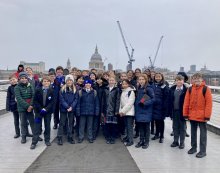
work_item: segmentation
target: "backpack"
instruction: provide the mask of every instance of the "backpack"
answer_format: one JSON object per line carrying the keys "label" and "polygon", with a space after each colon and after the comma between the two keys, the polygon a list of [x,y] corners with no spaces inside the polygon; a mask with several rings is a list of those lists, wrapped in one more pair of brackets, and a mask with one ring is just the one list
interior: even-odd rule
{"label": "backpack", "polygon": [[[79,96],[81,99],[82,95],[82,90],[83,89],[79,90]],[[96,90],[92,90],[94,91],[94,97],[95,99],[97,95],[97,91]]]}
{"label": "backpack", "polygon": [[[207,90],[207,88],[206,84],[203,88],[203,89],[202,91],[204,98]],[[192,90],[192,86],[191,86],[187,89],[189,90],[189,94],[191,94]]]}

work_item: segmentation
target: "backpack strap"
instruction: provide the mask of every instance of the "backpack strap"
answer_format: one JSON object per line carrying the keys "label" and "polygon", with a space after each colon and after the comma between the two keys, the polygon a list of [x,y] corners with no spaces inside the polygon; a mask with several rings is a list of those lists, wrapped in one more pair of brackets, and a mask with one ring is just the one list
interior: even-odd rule
{"label": "backpack strap", "polygon": [[129,92],[128,90],[128,97],[130,97],[131,93],[131,89]]}
{"label": "backpack strap", "polygon": [[207,87],[206,84],[203,88],[202,93],[203,91],[203,93],[204,98],[207,90]]}
{"label": "backpack strap", "polygon": [[[204,98],[207,90],[207,86],[205,85],[202,90],[202,91]],[[192,90],[192,86],[191,86],[187,89],[189,90],[189,94],[191,94]]]}
{"label": "backpack strap", "polygon": [[79,90],[79,96],[81,99],[82,95],[82,90]]}

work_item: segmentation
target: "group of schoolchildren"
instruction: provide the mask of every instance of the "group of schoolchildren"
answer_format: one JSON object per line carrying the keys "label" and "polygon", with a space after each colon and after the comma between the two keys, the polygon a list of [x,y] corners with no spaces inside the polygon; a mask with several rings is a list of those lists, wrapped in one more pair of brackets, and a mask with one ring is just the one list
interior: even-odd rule
{"label": "group of schoolchildren", "polygon": [[[134,147],[139,148],[148,149],[150,138],[150,133],[155,135],[150,139],[155,140],[159,139],[159,143],[163,143],[164,138],[165,118],[170,116],[173,121],[173,130],[174,140],[170,147],[178,147],[182,150],[185,146],[186,126],[186,120],[190,120],[191,128],[191,148],[187,154],[193,154],[197,152],[197,128],[199,125],[200,131],[200,150],[195,157],[201,158],[206,156],[207,134],[206,123],[210,119],[212,107],[212,101],[211,90],[206,86],[201,74],[197,73],[192,76],[192,86],[186,83],[188,76],[183,72],[179,72],[175,79],[175,84],[171,86],[166,82],[162,73],[147,70],[142,73],[140,69],[132,70],[120,74],[118,80],[114,71],[99,73],[94,69],[89,71],[85,70],[82,71],[75,68],[70,71],[59,66],[55,69],[51,68],[48,74],[42,77],[41,81],[33,74],[33,70],[28,66],[25,70],[23,65],[19,65],[17,72],[10,77],[11,85],[8,89],[7,96],[7,111],[13,112],[15,129],[15,138],[21,137],[21,143],[26,143],[26,137],[32,137],[31,149],[35,149],[38,142],[44,140],[39,136],[43,133],[42,122],[44,120],[44,139],[46,146],[50,146],[51,119],[53,113],[54,125],[53,129],[58,129],[57,134],[57,145],[63,145],[63,137],[66,136],[69,143],[74,145],[76,137],[81,144],[85,138],[85,131],[89,143],[93,143],[98,135],[101,127],[107,144],[114,144],[116,139],[123,136],[122,141],[126,146],[130,146],[134,144],[133,139],[139,137],[139,141]],[[28,127],[30,125],[33,135],[29,133]],[[135,129],[135,135],[132,134]]]}

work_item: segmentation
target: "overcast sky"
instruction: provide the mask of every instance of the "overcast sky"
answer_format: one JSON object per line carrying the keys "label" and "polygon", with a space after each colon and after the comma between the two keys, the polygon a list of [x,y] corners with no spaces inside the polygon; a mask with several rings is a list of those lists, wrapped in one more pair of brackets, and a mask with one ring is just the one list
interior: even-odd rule
{"label": "overcast sky", "polygon": [[32,62],[45,61],[47,69],[59,65],[65,66],[69,57],[72,65],[83,69],[88,68],[88,63],[92,54],[94,53],[96,44],[103,59],[107,58],[105,64],[111,62],[115,68],[125,69],[128,58],[122,40],[116,21],[120,21],[127,43],[132,45],[135,50],[134,54],[135,60],[134,67],[142,67],[149,64],[149,56],[154,57],[157,45],[162,34],[164,37],[155,65],[161,67],[166,67],[177,71],[181,65],[188,71],[190,64],[196,64],[199,69],[206,64],[209,69],[214,70],[220,70],[220,0],[112,0],[0,0],[0,69],[15,69],[21,60]]}

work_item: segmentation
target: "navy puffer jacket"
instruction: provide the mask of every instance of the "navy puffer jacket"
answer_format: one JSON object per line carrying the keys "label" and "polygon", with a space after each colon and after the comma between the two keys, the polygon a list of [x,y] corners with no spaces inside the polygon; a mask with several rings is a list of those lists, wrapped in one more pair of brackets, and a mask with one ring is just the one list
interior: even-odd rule
{"label": "navy puffer jacket", "polygon": [[67,87],[66,90],[62,90],[61,88],[59,97],[60,105],[60,112],[62,112],[66,113],[68,108],[72,107],[72,111],[70,112],[75,112],[78,99],[78,93],[76,92],[74,93],[71,89],[70,91]]}
{"label": "navy puffer jacket", "polygon": [[81,92],[81,94],[79,94],[78,102],[77,104],[76,115],[79,116],[83,115],[86,116],[90,115],[94,116],[98,116],[100,111],[99,103],[99,99],[96,91],[92,89],[90,92],[86,92],[86,90],[84,88],[78,92]]}
{"label": "navy puffer jacket", "polygon": [[169,88],[166,84],[162,83],[158,83],[154,82],[152,85],[152,87],[154,91],[155,97],[155,101],[153,107],[153,120],[164,120],[166,116],[167,118],[169,113],[168,114],[169,105],[168,107],[169,101]]}
{"label": "navy puffer jacket", "polygon": [[[137,122],[151,122],[152,120],[153,105],[155,97],[154,94],[152,87],[149,85],[148,85],[144,87],[139,87],[137,90],[137,96],[135,102],[135,118]],[[140,105],[141,100],[143,97],[145,93],[149,96],[149,99],[143,102],[145,103],[141,104]]]}

